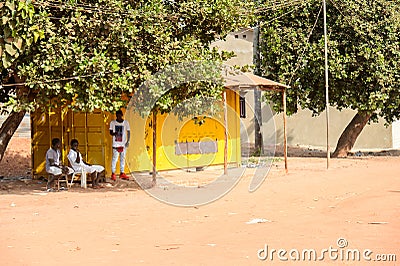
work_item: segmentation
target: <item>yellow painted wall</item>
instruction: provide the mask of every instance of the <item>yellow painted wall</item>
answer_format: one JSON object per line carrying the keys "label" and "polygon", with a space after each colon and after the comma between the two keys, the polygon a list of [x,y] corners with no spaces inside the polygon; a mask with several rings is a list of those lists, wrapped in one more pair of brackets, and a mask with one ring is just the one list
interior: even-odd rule
{"label": "yellow painted wall", "polygon": [[[64,163],[68,164],[67,156],[69,149],[69,143],[74,138],[78,139],[80,150],[85,160],[92,164],[99,164],[105,166],[107,176],[111,175],[111,163],[112,153],[111,144],[112,140],[109,131],[109,123],[116,118],[114,114],[97,111],[90,113],[77,113],[67,110],[54,110],[50,115],[38,112],[31,115],[31,124],[33,136],[32,142],[33,148],[32,164],[34,176],[46,175],[45,170],[45,153],[51,145],[51,139],[55,137],[62,139],[62,152]],[[157,116],[157,170],[163,170],[210,165],[223,164],[224,142],[223,110],[221,107],[221,113],[213,118],[207,118],[205,123],[199,127],[190,117],[181,121],[173,115],[167,114]],[[136,113],[128,113],[124,111],[124,118],[130,123],[131,131],[131,138],[130,145],[127,151],[125,173],[137,171],[152,171],[152,118],[142,118]],[[228,162],[240,164],[241,159],[240,142],[240,121],[238,116],[239,110],[239,95],[227,89],[228,117]],[[218,145],[218,152],[206,154],[175,155],[176,143],[187,141],[203,141],[216,140]],[[119,161],[116,168],[119,174]]]}
{"label": "yellow painted wall", "polygon": [[106,123],[108,120],[109,114],[98,111],[91,113],[78,113],[65,109],[54,109],[49,113],[44,113],[36,112],[31,114],[32,146],[33,155],[32,153],[33,176],[46,176],[45,167],[45,155],[47,151],[51,146],[51,140],[58,137],[62,142],[62,154],[63,162],[66,166],[68,163],[67,155],[69,151],[69,144],[72,139],[76,138],[79,142],[79,149],[85,161],[94,164],[105,165],[107,157],[109,140],[105,137],[108,131]]}

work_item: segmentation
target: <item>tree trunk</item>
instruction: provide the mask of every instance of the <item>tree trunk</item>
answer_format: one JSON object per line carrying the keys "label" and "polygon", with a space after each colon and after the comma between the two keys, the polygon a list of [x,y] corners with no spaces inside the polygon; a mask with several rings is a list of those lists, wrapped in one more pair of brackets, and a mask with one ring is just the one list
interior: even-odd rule
{"label": "tree trunk", "polygon": [[26,112],[27,111],[22,111],[18,112],[11,112],[7,118],[3,123],[0,128],[0,162],[1,162],[4,156],[6,149],[11,138],[14,134],[21,122]]}
{"label": "tree trunk", "polygon": [[357,113],[350,122],[345,129],[341,135],[339,139],[335,150],[331,157],[335,158],[342,157],[347,157],[348,152],[352,149],[358,137],[372,115],[373,114]]}
{"label": "tree trunk", "polygon": [[[8,145],[10,140],[19,126],[26,112],[25,110],[17,112],[12,111],[7,118],[3,123],[0,128],[0,163],[3,158]],[[23,101],[30,101],[33,96],[30,89],[23,85],[17,85],[15,88],[15,93],[16,91],[17,98]],[[21,78],[15,73],[6,81],[12,83],[24,83],[25,79]]]}

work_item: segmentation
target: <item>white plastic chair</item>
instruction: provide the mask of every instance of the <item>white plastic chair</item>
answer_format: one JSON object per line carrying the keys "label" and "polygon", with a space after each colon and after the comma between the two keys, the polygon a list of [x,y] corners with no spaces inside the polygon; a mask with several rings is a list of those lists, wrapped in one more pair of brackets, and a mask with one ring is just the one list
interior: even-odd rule
{"label": "white plastic chair", "polygon": [[81,187],[86,189],[87,188],[87,184],[86,173],[83,168],[81,171],[75,171],[74,169],[74,174],[73,172],[71,182],[69,186],[71,187],[73,184],[74,178],[75,180],[76,175],[79,175],[80,177],[81,183]]}

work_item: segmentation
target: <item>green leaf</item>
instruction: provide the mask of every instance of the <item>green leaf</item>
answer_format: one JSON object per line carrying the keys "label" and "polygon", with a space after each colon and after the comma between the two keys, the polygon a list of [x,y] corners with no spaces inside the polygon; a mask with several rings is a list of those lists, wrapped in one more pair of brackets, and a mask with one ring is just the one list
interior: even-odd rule
{"label": "green leaf", "polygon": [[22,38],[15,38],[13,42],[14,46],[17,48],[18,48],[19,51],[22,51],[22,46],[23,42]]}
{"label": "green leaf", "polygon": [[34,42],[36,43],[40,36],[40,33],[36,31],[33,32],[34,38]]}
{"label": "green leaf", "polygon": [[6,16],[3,16],[2,19],[2,24],[5,25],[6,25],[10,18]]}
{"label": "green leaf", "polygon": [[19,11],[23,9],[26,5],[24,1],[19,1],[17,10]]}
{"label": "green leaf", "polygon": [[13,13],[15,10],[15,5],[14,1],[8,1],[7,0],[6,5]]}
{"label": "green leaf", "polygon": [[2,58],[3,68],[7,69],[8,68],[12,65],[12,62],[8,59],[10,58],[6,56],[2,56]]}
{"label": "green leaf", "polygon": [[5,44],[5,49],[10,56],[12,56],[16,55],[17,51],[18,50],[15,50],[11,44]]}
{"label": "green leaf", "polygon": [[26,44],[28,47],[31,46],[31,45],[33,41],[33,39],[31,38],[27,38],[26,40],[25,38]]}

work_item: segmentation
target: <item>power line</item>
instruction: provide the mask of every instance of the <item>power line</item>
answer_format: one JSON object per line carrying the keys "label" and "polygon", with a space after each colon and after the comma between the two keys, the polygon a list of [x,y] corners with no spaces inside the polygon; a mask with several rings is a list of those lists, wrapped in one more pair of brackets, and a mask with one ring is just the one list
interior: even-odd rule
{"label": "power line", "polygon": [[[41,7],[45,7],[46,6],[54,8],[63,9],[67,9],[75,11],[93,13],[108,14],[108,15],[112,14],[121,15],[127,15],[132,16],[133,14],[132,13],[124,12],[115,12],[115,10],[103,8],[101,9],[97,7],[81,5],[77,4],[74,6],[69,6],[65,4],[63,5],[58,3],[58,4],[53,3],[48,1],[36,1],[38,2],[33,2],[33,5]],[[137,10],[133,10],[131,11],[135,11]]]}
{"label": "power line", "polygon": [[[366,32],[371,32],[371,28],[377,30],[377,28],[381,22],[385,21],[382,17],[380,21],[373,22],[369,22],[369,19],[364,16],[363,14],[359,14],[352,10],[347,10],[349,9],[344,6],[344,4],[340,4],[335,0],[331,0],[332,5],[336,8],[341,15],[351,28],[357,32],[362,34]],[[383,7],[382,7],[384,10],[392,15],[396,12],[395,8],[389,9],[389,10]],[[362,3],[355,1],[356,2],[362,7]],[[396,7],[400,8],[400,6]],[[342,10],[344,9],[345,11]],[[347,12],[348,14],[345,13]]]}
{"label": "power line", "polygon": [[[349,20],[348,17],[349,16],[351,16],[352,20],[355,16],[354,17],[355,13],[351,12],[351,14],[347,15],[346,16],[339,7],[339,5],[335,2],[337,1],[331,0],[332,5],[334,6],[337,11],[338,9],[338,11],[342,16],[348,23],[348,24],[354,28],[354,22]],[[365,18],[361,16],[361,19],[366,20]],[[360,16],[360,14],[357,14],[357,16]],[[340,7],[343,8],[343,6]]]}
{"label": "power line", "polygon": [[115,73],[127,70],[133,67],[127,67],[114,71],[109,71],[99,72],[91,74],[76,76],[67,77],[63,78],[48,80],[44,81],[28,82],[17,83],[9,84],[0,84],[0,88],[4,87],[23,86],[31,85],[36,84],[44,84],[57,82],[64,81],[77,80],[81,78],[85,78],[103,75],[106,74]]}
{"label": "power line", "polygon": [[[100,72],[91,74],[61,78],[57,79],[43,81],[29,82],[9,84],[0,84],[0,88],[1,87],[24,86],[34,84],[43,84],[56,82],[73,80],[90,77],[117,72],[122,70],[126,70],[132,67],[128,67],[117,71],[112,71]],[[35,2],[32,4],[37,5],[43,4],[47,6],[61,9],[64,8],[72,10],[93,12],[94,11],[107,14],[116,14],[120,15],[123,14],[132,15],[132,14],[120,12],[118,13],[114,11],[96,9],[92,6],[77,4],[78,8],[72,7],[68,7],[65,5],[56,4],[46,1],[42,1],[40,2]],[[304,0],[295,0],[291,2],[274,2],[273,6],[264,7],[257,10],[271,10],[279,8],[294,7],[291,11],[285,13],[280,16],[273,19],[274,20],[267,21],[267,23],[280,18],[295,11],[298,5],[303,5],[308,2]],[[308,36],[307,43],[315,27],[316,21],[313,28]],[[292,79],[294,75],[298,68],[297,66],[290,80]],[[61,19],[63,18],[50,17],[53,19]],[[303,57],[305,50],[304,48],[302,55],[300,59]],[[317,18],[318,20],[319,15],[319,11]]]}
{"label": "power line", "polygon": [[[121,11],[117,12],[113,9],[109,9],[102,7],[91,5],[85,5],[81,4],[69,5],[57,3],[50,1],[41,0],[39,1],[33,2],[33,5],[40,7],[49,7],[61,9],[66,9],[81,12],[96,13],[105,14],[124,15],[130,17],[134,15],[144,14],[145,12],[133,9],[131,11],[133,12],[123,12]],[[294,0],[290,2],[286,1],[268,3],[271,5],[265,7],[257,8],[253,11],[258,12],[286,8],[306,3],[306,0]],[[168,14],[164,17],[174,17],[176,16]],[[170,2],[173,4],[178,7],[175,2]],[[158,13],[161,15],[163,13]]]}
{"label": "power line", "polygon": [[296,68],[294,70],[289,80],[289,82],[288,84],[290,85],[295,74],[299,68],[300,66],[301,61],[303,58],[307,47],[306,46],[309,42],[311,36],[316,26],[320,16],[323,6],[322,4],[321,6],[316,17],[316,19],[311,30],[308,35],[306,39],[305,47],[304,47],[302,52],[297,62]]}
{"label": "power line", "polygon": [[293,0],[292,2],[288,2],[286,1],[282,3],[275,4],[268,6],[256,9],[256,12],[268,11],[271,10],[282,9],[306,3],[306,1],[304,0]]}
{"label": "power line", "polygon": [[271,22],[281,18],[292,13],[302,6],[306,4],[308,2],[304,1],[300,6],[295,6],[292,10],[285,13],[279,16],[267,21],[264,21],[261,23],[266,24],[267,24]]}
{"label": "power line", "polygon": [[[303,2],[306,0],[296,0],[288,1],[282,0],[284,1],[276,1],[274,2],[270,1],[266,3],[266,6],[264,6],[264,9],[271,9],[276,8],[274,9],[281,8],[283,6],[295,4],[297,2]],[[261,9],[263,9],[262,7]]]}
{"label": "power line", "polygon": [[[40,1],[33,2],[33,5],[40,7],[49,7],[61,9],[66,9],[74,11],[92,13],[96,13],[112,15],[122,15],[126,17],[132,17],[140,15],[145,13],[143,10],[131,9],[131,12],[121,11],[117,12],[113,9],[109,9],[102,7],[101,8],[97,6],[78,4],[70,5],[55,3],[48,1],[42,0]],[[164,17],[176,18],[175,14],[170,14],[159,12],[157,14]],[[176,3],[171,1],[169,4],[173,4],[178,7]],[[149,13],[154,13],[156,12],[152,10]],[[302,0],[294,0],[297,1],[304,1]],[[194,8],[192,11],[196,11]]]}
{"label": "power line", "polygon": [[[339,0],[334,0],[330,1],[343,17],[349,24],[349,25],[354,27],[355,22],[354,18],[356,18],[365,23],[360,23],[360,25],[367,25],[367,23],[371,19],[365,16],[368,10],[369,10],[366,5],[358,0],[354,0],[354,4],[355,2],[362,10],[366,10],[366,12],[364,13],[357,12],[354,8],[350,9],[345,6],[346,4]],[[386,2],[384,3],[389,5],[382,5],[381,3],[381,8],[386,12],[391,15],[399,13],[400,5],[398,4],[393,5],[387,4],[395,1],[384,1]],[[347,14],[340,9],[345,9],[345,11],[349,14]],[[353,19],[351,21],[347,18],[350,17]],[[378,20],[381,21],[383,20]]]}

